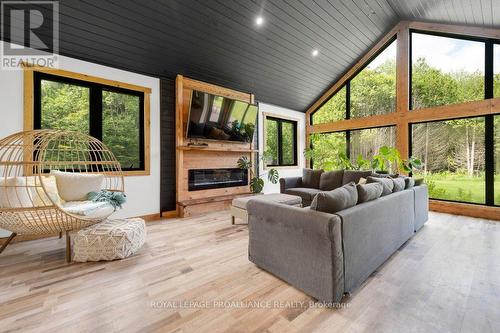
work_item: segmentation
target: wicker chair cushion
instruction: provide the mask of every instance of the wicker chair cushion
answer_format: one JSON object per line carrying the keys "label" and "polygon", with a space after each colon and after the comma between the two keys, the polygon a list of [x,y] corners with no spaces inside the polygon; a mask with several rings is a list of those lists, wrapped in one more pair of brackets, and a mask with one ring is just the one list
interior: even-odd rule
{"label": "wicker chair cushion", "polygon": [[104,219],[111,215],[115,210],[111,204],[104,202],[80,201],[75,201],[73,202],[67,202],[62,205],[63,210],[68,213],[83,216],[90,219]]}
{"label": "wicker chair cushion", "polygon": [[78,231],[73,237],[73,252],[74,250],[73,260],[79,262],[96,261],[122,259],[130,256],[137,252],[143,245],[146,239],[146,230],[144,220],[139,218],[134,218],[130,219],[109,219],[100,223]]}
{"label": "wicker chair cushion", "polygon": [[102,174],[90,174],[66,172],[52,170],[51,174],[55,175],[59,196],[66,201],[86,201],[88,192],[99,192],[102,188],[104,177]]}
{"label": "wicker chair cushion", "polygon": [[0,179],[0,208],[12,209],[15,208],[32,207],[31,194],[31,188],[27,186],[26,177],[10,177],[5,179]]}
{"label": "wicker chair cushion", "polygon": [[[27,184],[32,187],[33,206],[36,207],[49,206],[55,204],[61,206],[64,202],[60,197],[58,193],[57,185],[55,176],[45,176],[39,177],[35,176],[27,177]],[[45,186],[45,192],[41,185]]]}

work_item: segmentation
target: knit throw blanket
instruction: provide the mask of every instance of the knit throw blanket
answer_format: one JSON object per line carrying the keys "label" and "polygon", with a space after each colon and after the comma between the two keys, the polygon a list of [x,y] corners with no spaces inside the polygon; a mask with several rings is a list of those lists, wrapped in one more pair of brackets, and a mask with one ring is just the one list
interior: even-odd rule
{"label": "knit throw blanket", "polygon": [[99,192],[91,192],[87,194],[88,201],[89,200],[90,200],[94,202],[104,202],[108,203],[116,209],[116,208],[120,208],[121,209],[123,204],[126,202],[126,196],[124,193],[120,192],[114,192],[103,190]]}

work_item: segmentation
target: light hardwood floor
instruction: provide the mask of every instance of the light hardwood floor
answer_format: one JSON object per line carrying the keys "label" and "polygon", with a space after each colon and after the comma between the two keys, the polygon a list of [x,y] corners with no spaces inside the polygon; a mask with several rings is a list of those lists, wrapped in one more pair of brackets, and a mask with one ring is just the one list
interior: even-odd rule
{"label": "light hardwood floor", "polygon": [[[125,260],[105,263],[69,264],[64,263],[64,241],[57,238],[12,244],[0,257],[0,331],[73,332],[263,332],[500,332],[500,223],[464,217],[432,213],[430,221],[363,285],[351,297],[344,299],[345,307],[340,309],[327,309],[311,306],[306,295],[253,265],[247,258],[247,226],[232,226],[227,212],[193,218],[168,220],[148,224],[148,242],[138,254]],[[197,307],[167,308],[180,301],[199,301]],[[222,301],[233,301],[254,308],[221,308]],[[304,302],[306,306],[294,306],[295,302]]]}

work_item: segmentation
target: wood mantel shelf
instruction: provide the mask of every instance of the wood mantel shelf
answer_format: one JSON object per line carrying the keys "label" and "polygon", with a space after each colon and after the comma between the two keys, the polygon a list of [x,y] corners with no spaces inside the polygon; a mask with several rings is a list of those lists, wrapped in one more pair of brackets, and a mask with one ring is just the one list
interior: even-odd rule
{"label": "wood mantel shelf", "polygon": [[255,149],[245,148],[224,147],[202,146],[196,146],[192,145],[194,146],[177,146],[178,151],[179,150],[183,150],[202,151],[218,151],[231,152],[235,152],[250,153],[257,152],[259,151]]}

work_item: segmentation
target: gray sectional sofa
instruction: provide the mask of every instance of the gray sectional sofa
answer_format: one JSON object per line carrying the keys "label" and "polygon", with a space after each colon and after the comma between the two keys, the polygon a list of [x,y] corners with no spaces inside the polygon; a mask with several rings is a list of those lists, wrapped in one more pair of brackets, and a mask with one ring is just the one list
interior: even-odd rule
{"label": "gray sectional sofa", "polygon": [[[308,207],[300,208],[259,200],[250,200],[247,206],[249,218],[249,259],[259,267],[286,281],[319,301],[330,303],[339,302],[345,293],[350,293],[358,287],[426,222],[428,215],[428,197],[426,185],[421,185],[383,196],[373,201],[364,202],[332,214],[321,212]],[[299,195],[307,202],[311,200],[313,190],[322,190],[301,186],[308,185],[309,179],[295,178],[281,180],[282,192]],[[332,186],[338,186],[368,175],[367,173],[338,170],[336,175],[328,175]]]}

